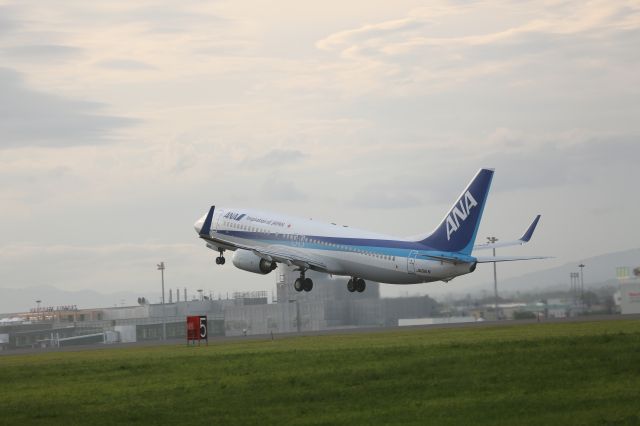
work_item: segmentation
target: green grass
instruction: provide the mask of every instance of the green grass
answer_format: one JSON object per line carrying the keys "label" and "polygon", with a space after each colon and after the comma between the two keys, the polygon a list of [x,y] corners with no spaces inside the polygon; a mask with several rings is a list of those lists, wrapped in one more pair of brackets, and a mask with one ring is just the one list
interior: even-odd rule
{"label": "green grass", "polygon": [[206,347],[164,346],[0,357],[0,424],[119,424],[123,423],[228,424],[640,424],[640,321],[621,321],[539,324],[503,327],[405,330],[362,334],[285,338],[212,344]]}

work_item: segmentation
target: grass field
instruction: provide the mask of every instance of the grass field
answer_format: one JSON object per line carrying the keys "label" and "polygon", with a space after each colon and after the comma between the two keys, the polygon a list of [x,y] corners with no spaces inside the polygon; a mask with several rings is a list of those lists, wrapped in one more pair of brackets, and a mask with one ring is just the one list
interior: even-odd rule
{"label": "grass field", "polygon": [[524,326],[404,330],[363,334],[284,338],[218,343],[206,347],[162,346],[0,357],[0,424],[119,424],[123,423],[224,424],[538,424],[640,424],[640,321],[620,321],[538,324]]}

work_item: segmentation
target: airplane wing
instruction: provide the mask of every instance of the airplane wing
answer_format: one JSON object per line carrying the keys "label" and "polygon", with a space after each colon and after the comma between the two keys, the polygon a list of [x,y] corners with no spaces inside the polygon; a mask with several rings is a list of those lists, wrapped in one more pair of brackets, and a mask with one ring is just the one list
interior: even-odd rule
{"label": "airplane wing", "polygon": [[310,269],[323,272],[327,272],[327,267],[325,263],[316,258],[293,248],[281,245],[272,245],[265,247],[260,247],[247,245],[237,244],[230,245],[229,243],[201,233],[200,238],[208,242],[207,246],[215,250],[219,248],[224,248],[233,250],[240,249],[251,251],[256,255],[266,260],[287,264],[289,266],[295,266],[306,269]]}
{"label": "airplane wing", "polygon": [[[534,219],[521,238],[517,240],[495,243],[485,243],[479,244],[474,246],[473,250],[482,250],[503,247],[521,245],[525,244],[530,241],[531,238],[541,216],[542,215],[537,215]],[[525,260],[529,259],[514,259],[512,260]],[[535,257],[536,259],[541,257]]]}
{"label": "airplane wing", "polygon": [[289,247],[280,245],[271,245],[267,247],[253,248],[250,249],[258,256],[270,261],[274,261],[287,264],[289,266],[297,266],[301,268],[314,270],[318,271],[327,272],[327,265],[319,259]]}

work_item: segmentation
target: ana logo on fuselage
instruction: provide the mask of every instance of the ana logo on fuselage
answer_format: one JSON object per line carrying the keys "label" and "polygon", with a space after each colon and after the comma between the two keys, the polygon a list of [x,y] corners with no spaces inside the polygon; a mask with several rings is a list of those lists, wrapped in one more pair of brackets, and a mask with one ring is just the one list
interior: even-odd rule
{"label": "ana logo on fuselage", "polygon": [[245,214],[241,214],[232,212],[229,212],[224,215],[224,218],[226,218],[230,220],[240,221],[242,218],[246,216]]}
{"label": "ana logo on fuselage", "polygon": [[454,206],[451,212],[446,219],[447,240],[450,240],[451,234],[457,231],[461,225],[467,218],[471,209],[472,208],[478,205],[476,201],[468,190],[459,201],[457,205]]}

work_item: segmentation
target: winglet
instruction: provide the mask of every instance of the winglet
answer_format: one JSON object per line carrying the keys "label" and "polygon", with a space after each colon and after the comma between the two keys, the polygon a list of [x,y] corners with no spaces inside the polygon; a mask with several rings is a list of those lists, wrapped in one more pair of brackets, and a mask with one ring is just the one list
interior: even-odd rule
{"label": "winglet", "polygon": [[522,241],[526,243],[530,240],[536,227],[541,216],[542,215],[537,215],[529,227],[524,234],[520,239]]}
{"label": "winglet", "polygon": [[204,235],[209,236],[210,234],[212,220],[215,208],[215,206],[211,206],[211,207],[202,226],[200,230],[200,236]]}

